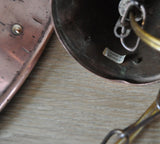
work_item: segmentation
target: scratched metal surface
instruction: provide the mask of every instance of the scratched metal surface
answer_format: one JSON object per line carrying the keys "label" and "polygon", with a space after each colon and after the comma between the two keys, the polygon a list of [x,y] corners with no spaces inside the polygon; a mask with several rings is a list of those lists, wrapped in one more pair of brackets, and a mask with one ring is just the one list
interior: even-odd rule
{"label": "scratched metal surface", "polygon": [[[19,143],[28,144],[28,143],[35,144],[99,144],[104,137],[111,129],[118,128],[124,128],[135,121],[153,101],[156,97],[160,84],[151,84],[146,86],[130,85],[113,82],[97,76],[81,66],[70,56],[67,53],[58,41],[54,35],[34,70],[21,89],[10,103],[0,115],[0,144],[15,144]],[[160,144],[160,139],[159,135],[160,131],[160,123],[158,118],[155,122],[148,127],[140,138],[133,144]]]}
{"label": "scratched metal surface", "polygon": [[[45,45],[53,29],[51,18],[51,0],[45,0],[47,1],[39,0],[1,0],[0,9],[0,97],[0,111],[12,97],[19,88],[34,66],[39,57],[42,52]],[[23,32],[20,36],[15,36],[11,31],[13,24],[20,24],[23,28]]]}

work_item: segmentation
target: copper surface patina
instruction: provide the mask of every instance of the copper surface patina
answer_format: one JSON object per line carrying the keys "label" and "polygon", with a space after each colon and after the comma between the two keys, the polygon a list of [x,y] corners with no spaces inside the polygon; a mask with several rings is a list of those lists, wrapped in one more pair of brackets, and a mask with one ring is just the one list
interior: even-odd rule
{"label": "copper surface patina", "polygon": [[[51,13],[51,0],[2,0],[0,6],[0,33],[1,31],[0,38],[0,112],[11,99],[23,83],[33,68],[41,54],[43,50],[45,45],[47,42],[53,31],[53,27]],[[15,34],[13,28],[18,25],[22,27],[15,27]]]}

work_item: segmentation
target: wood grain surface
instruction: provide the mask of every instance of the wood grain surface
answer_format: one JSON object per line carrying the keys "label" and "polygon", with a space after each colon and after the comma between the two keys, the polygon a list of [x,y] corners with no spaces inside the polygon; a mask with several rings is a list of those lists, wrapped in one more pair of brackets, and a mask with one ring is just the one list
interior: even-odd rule
{"label": "wood grain surface", "polygon": [[[0,119],[0,144],[99,144],[107,133],[111,130],[117,128],[124,128],[135,121],[155,99],[160,87],[159,83],[147,85],[148,86],[129,85],[110,81],[95,75],[84,68],[71,57],[64,49],[58,41],[54,34],[49,43],[35,68],[20,90],[15,96],[14,98],[1,114]],[[160,144],[160,123],[158,119],[148,127],[135,143],[136,144]]]}

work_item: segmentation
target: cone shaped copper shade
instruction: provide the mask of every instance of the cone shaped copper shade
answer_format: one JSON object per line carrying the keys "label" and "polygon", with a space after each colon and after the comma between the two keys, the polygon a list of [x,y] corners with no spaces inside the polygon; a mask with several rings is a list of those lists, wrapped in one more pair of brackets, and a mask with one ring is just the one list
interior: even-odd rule
{"label": "cone shaped copper shade", "polygon": [[[141,42],[139,46],[137,51],[133,53],[129,53],[124,50],[119,40],[114,35],[113,30],[116,22],[119,16],[118,9],[119,0],[110,1],[102,0],[103,1],[95,0],[54,0],[52,4],[53,9],[52,11],[54,23],[55,30],[60,40],[64,46],[75,59],[85,67],[96,74],[109,79],[116,80],[120,80],[138,84],[154,82],[160,79],[160,54]],[[160,1],[158,0],[152,1],[150,0],[143,2],[147,12],[147,19],[145,29],[158,37],[160,33],[160,29],[157,28],[160,23],[159,12]],[[119,64],[115,63],[107,58],[102,54],[105,48],[108,48],[118,53],[127,55],[123,64]],[[132,44],[135,41],[131,38],[127,40]],[[152,13],[149,13],[149,10],[152,10]]]}

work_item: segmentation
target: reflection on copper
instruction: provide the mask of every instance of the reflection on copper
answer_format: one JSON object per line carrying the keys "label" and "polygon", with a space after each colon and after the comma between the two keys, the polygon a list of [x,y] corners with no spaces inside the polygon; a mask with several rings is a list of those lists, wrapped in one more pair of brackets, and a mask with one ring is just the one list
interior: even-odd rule
{"label": "reflection on copper", "polygon": [[[0,6],[0,32],[1,30],[0,38],[0,112],[11,99],[23,83],[33,68],[41,54],[47,42],[53,31],[53,26],[51,18],[51,0],[46,1],[42,0],[33,0],[27,1],[29,0],[18,1],[2,0]],[[20,24],[23,28],[22,33],[16,35],[12,32],[12,28],[14,24]]]}

